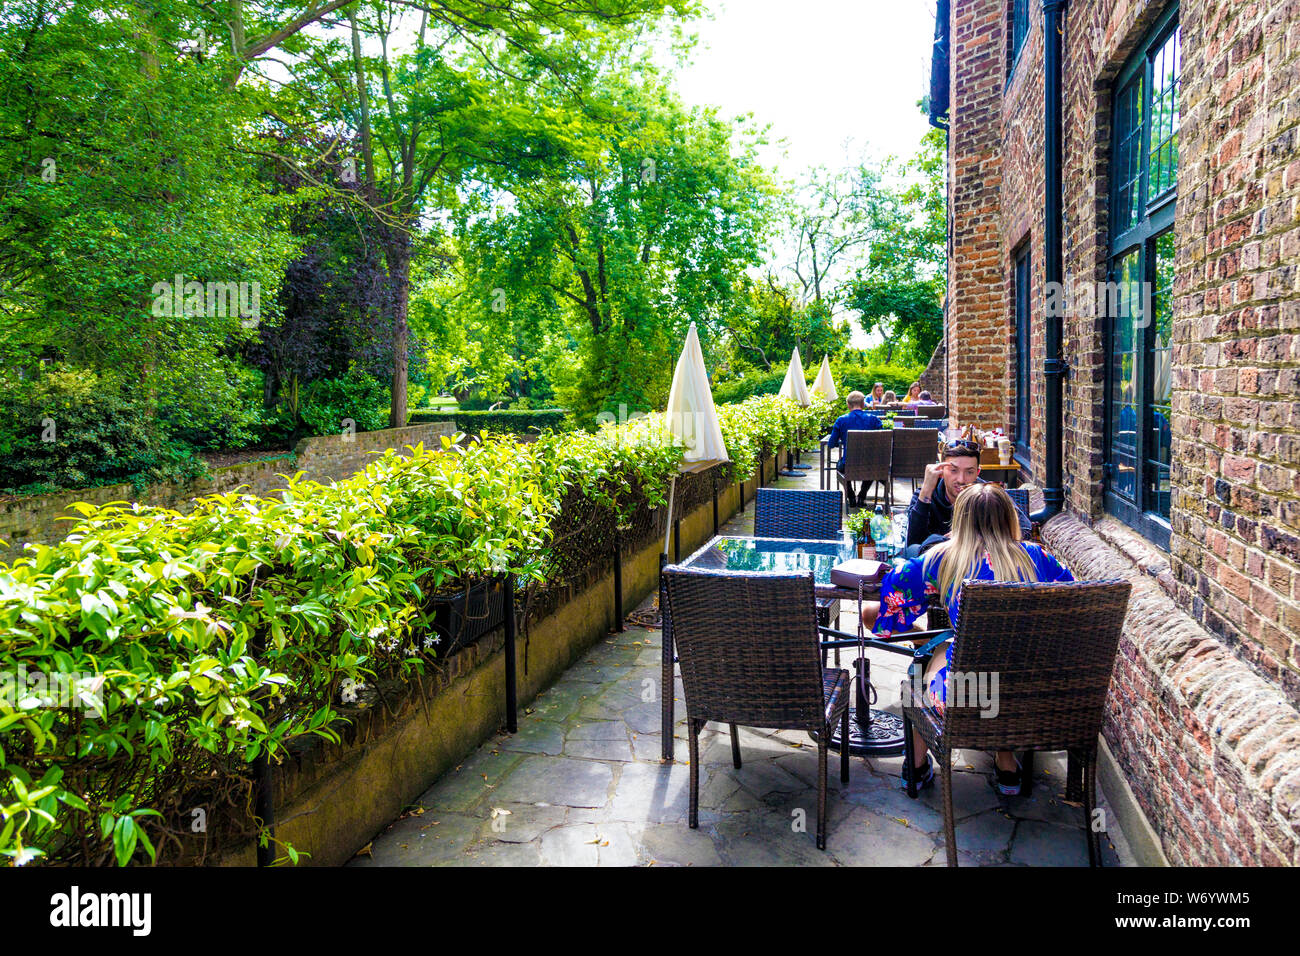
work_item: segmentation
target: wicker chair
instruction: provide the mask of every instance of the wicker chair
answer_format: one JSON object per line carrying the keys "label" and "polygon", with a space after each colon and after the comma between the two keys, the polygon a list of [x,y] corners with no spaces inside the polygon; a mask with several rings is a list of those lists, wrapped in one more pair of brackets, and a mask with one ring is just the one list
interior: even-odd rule
{"label": "wicker chair", "polygon": [[[841,508],[839,492],[831,490],[800,490],[765,488],[756,492],[754,537],[763,538],[818,540],[838,539],[841,534]],[[830,627],[832,618],[838,618],[840,601],[828,598],[816,598],[818,626]],[[834,658],[839,664],[839,648]],[[827,653],[823,650],[823,665]]]}
{"label": "wicker chair", "polygon": [[[812,575],[719,571],[669,566],[664,569],[665,593],[683,681],[690,752],[689,827],[698,829],[699,733],[708,720],[730,724],[733,766],[742,767],[736,725],[808,731],[817,741],[819,760],[818,816],[816,846],[824,851],[826,842],[828,744],[835,722],[840,721],[842,739],[848,739],[849,671],[820,666],[818,629],[812,611],[814,593]],[[849,781],[849,747],[843,747],[840,756],[841,782]]]}
{"label": "wicker chair", "polygon": [[[945,714],[942,718],[914,697],[913,676],[924,667],[924,660],[944,638],[940,635],[918,650],[908,679],[901,684],[906,763],[914,766],[912,730],[917,730],[939,762],[948,865],[958,865],[952,801],[952,750],[959,749],[1039,751],[1067,751],[1084,766],[1083,803],[1090,865],[1100,865],[1100,843],[1090,824],[1096,800],[1096,762],[1105,702],[1131,588],[1127,581],[1103,581],[1042,584],[974,582],[964,584]],[[987,685],[997,712],[989,717],[980,706],[959,706],[962,687],[969,688],[960,676],[996,675],[997,685]],[[916,798],[915,786],[909,780],[908,795]]]}
{"label": "wicker chair", "polygon": [[757,538],[769,538],[817,540],[837,539],[841,533],[841,512],[838,492],[830,491],[763,488],[758,490],[755,502],[755,516],[754,533]]}
{"label": "wicker chair", "polygon": [[931,431],[920,429],[908,429],[894,434],[891,463],[891,479],[909,479],[914,491],[917,480],[924,479],[926,466],[937,461],[935,436]]}
{"label": "wicker chair", "polygon": [[947,417],[947,409],[946,405],[934,405],[930,406],[922,405],[916,406],[916,414],[923,417],[931,419],[941,419]]}
{"label": "wicker chair", "polygon": [[[837,472],[838,479],[844,491],[845,511],[846,515],[850,507],[849,492],[852,482],[881,483],[884,488],[884,499],[887,506],[892,508],[892,486],[890,480],[893,434],[893,430],[852,430],[847,432],[844,456],[845,469]],[[879,501],[879,495],[873,495],[873,501]]]}
{"label": "wicker chair", "polygon": [[[1029,491],[1025,488],[1004,488],[1017,510],[1028,518],[1031,514],[1031,503]],[[1040,526],[1031,521],[1031,540],[1038,541],[1040,537]]]}

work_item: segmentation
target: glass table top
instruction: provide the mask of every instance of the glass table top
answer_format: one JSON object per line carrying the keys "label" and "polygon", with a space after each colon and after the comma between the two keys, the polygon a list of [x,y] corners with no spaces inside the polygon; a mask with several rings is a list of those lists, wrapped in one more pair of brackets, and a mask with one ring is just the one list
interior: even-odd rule
{"label": "glass table top", "polygon": [[767,539],[724,536],[716,538],[683,562],[681,566],[720,570],[804,573],[811,571],[817,584],[830,585],[830,572],[834,566],[857,556],[856,547],[848,534],[844,532],[838,540]]}

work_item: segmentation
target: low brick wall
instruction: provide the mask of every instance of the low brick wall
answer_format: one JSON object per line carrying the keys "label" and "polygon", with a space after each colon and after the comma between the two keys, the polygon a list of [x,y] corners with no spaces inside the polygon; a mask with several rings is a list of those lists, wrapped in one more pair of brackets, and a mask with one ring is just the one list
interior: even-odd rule
{"label": "low brick wall", "polygon": [[[439,778],[504,726],[505,643],[500,629],[450,657],[442,673],[425,676],[421,686],[412,686],[388,713],[381,707],[361,712],[353,725],[344,729],[340,745],[312,740],[273,771],[276,838],[312,855],[299,865],[336,866],[346,862]],[[529,628],[527,674],[524,665],[525,643],[521,633],[517,647],[518,700],[520,711],[615,627],[612,571],[571,597]],[[623,608],[629,613],[657,586],[661,537],[623,556]],[[684,558],[713,535],[712,502],[708,501],[680,517],[680,551]],[[256,863],[256,847],[250,843],[209,856],[204,862],[240,866]],[[734,482],[717,492],[720,523],[741,509],[741,486]],[[744,484],[745,501],[753,500],[757,485],[753,478]],[[764,473],[770,475],[774,464],[770,458],[763,463]]]}
{"label": "low brick wall", "polygon": [[1043,528],[1043,540],[1081,579],[1125,578],[1134,584],[1111,687],[1103,734],[1170,862],[1176,865],[1300,865],[1300,715],[1284,694],[1175,604],[1170,594],[1176,587],[1167,558],[1114,519],[1101,520],[1094,531],[1068,513],[1050,520]]}
{"label": "low brick wall", "polygon": [[350,435],[336,435],[305,438],[298,443],[292,455],[212,469],[209,477],[189,482],[166,482],[148,486],[140,493],[130,483],[56,492],[51,494],[19,498],[0,504],[0,537],[9,547],[0,546],[0,560],[13,560],[27,543],[56,543],[70,532],[73,522],[66,519],[80,517],[69,507],[78,501],[100,505],[127,500],[186,512],[193,498],[230,491],[244,485],[251,494],[266,496],[285,487],[284,474],[305,473],[308,478],[323,482],[346,478],[363,469],[368,461],[387,450],[421,443],[437,447],[441,436],[453,434],[448,423],[431,423]]}

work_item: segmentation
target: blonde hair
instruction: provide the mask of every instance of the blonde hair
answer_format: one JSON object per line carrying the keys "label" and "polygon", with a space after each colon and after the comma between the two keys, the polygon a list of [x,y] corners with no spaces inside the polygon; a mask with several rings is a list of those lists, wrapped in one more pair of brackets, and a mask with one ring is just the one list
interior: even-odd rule
{"label": "blonde hair", "polygon": [[890,390],[885,392],[882,399],[883,403],[887,404],[896,403],[897,401],[897,397],[894,391]]}
{"label": "blonde hair", "polygon": [[938,589],[946,604],[951,604],[965,582],[975,576],[982,560],[986,559],[996,582],[1038,581],[1036,566],[1022,543],[1018,517],[1012,500],[1000,486],[985,483],[970,486],[959,495],[954,503],[950,539],[932,548],[925,558],[927,573],[933,562],[938,562]]}
{"label": "blonde hair", "polygon": [[856,408],[865,408],[865,395],[860,391],[855,390],[849,393],[846,397],[846,406],[851,409]]}

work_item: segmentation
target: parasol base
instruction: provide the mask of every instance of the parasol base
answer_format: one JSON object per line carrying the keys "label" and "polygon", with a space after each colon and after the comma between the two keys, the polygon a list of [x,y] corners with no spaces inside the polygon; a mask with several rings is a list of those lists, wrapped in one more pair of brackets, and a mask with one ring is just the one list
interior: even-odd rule
{"label": "parasol base", "polygon": [[[898,755],[904,753],[903,721],[900,715],[873,708],[869,709],[870,726],[866,729],[859,723],[856,706],[849,705],[849,754],[856,756],[879,757]],[[830,749],[838,753],[842,745],[838,720],[828,745]]]}

